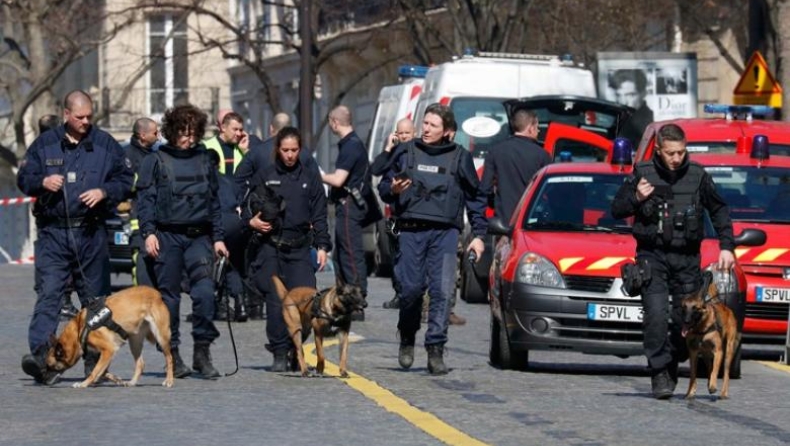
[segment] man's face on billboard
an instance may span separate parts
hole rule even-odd
[[[635,83],[631,81],[623,81],[615,91],[615,100],[617,103],[632,107],[636,109],[640,108],[644,102],[644,92],[639,92],[636,87]]]

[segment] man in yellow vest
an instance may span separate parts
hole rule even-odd
[[[204,141],[203,143],[207,149],[216,151],[219,154],[220,160],[219,170],[221,174],[232,176],[248,149],[249,145],[249,138],[247,134],[244,130],[244,121],[241,115],[232,111],[223,110],[218,113],[218,117],[219,133],[215,136]]]

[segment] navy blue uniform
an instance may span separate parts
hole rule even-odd
[[[246,248],[249,238],[249,234],[238,212],[240,206],[239,195],[234,179],[227,175],[219,175],[219,199],[225,236],[225,243],[230,255],[229,260],[232,267],[227,270],[226,279],[227,292],[234,298],[240,299],[243,292],[242,273],[245,264],[244,257]]]
[[[552,162],[551,158],[547,152],[531,138],[515,135],[493,146],[486,155],[483,175],[480,187],[482,192],[494,205],[495,215],[501,218],[506,222],[510,219],[528,183],[537,171]]]
[[[242,195],[238,198],[241,201],[250,184],[260,184],[260,176],[265,168],[273,163],[274,141],[274,136],[263,141],[255,135],[249,135],[249,149],[236,169],[234,175],[237,191]],[[318,165],[310,154],[309,150],[303,147],[300,151],[300,162],[305,166],[318,171]]]
[[[282,304],[273,287],[272,277],[275,273],[281,278],[288,290],[299,286],[316,287],[315,266],[310,254],[311,246],[328,252],[332,249],[327,224],[327,202],[321,178],[317,171],[303,166],[301,160],[289,169],[279,159],[260,172],[259,179],[284,199],[285,209],[280,222],[274,226],[278,228],[267,234],[254,233],[252,243],[257,245],[257,254],[251,266],[256,288],[265,297],[267,318],[267,336],[272,352],[288,351],[292,346],[289,334],[282,315]],[[253,215],[245,205],[242,217],[247,224]]]
[[[67,141],[65,125],[39,135],[29,148],[18,172],[18,186],[24,194],[38,198],[33,209],[38,232],[35,248],[35,289],[38,295],[29,329],[29,348],[34,354],[48,347],[49,340],[57,328],[59,311],[65,296],[65,287],[72,279],[72,273],[77,272],[83,279],[73,278],[83,307],[88,298],[110,294],[109,252],[104,220],[118,203],[127,199],[132,187],[133,173],[121,147],[111,135],[93,126],[79,143],[73,144]],[[106,197],[93,208],[89,208],[78,199],[82,193],[98,187],[104,191]],[[60,191],[53,193],[43,188],[44,178],[55,174],[63,175],[64,183]]]
[[[366,210],[356,204],[348,190],[354,188],[359,190],[362,195],[372,194],[369,164],[367,152],[361,139],[352,131],[338,142],[339,151],[335,168],[345,170],[349,173],[343,187],[331,187],[330,198],[335,205],[335,240],[336,250],[333,260],[335,267],[335,274],[339,276],[344,283],[355,284],[361,287],[364,295],[367,295],[367,267],[365,257],[362,232],[366,215]]]
[[[192,302],[192,335],[195,343],[209,343],[220,335],[213,322],[215,285],[212,277],[214,260],[213,242],[224,241],[224,234],[218,189],[218,171],[211,162],[207,150],[201,145],[182,150],[164,144],[157,152],[143,160],[137,183],[139,208],[140,230],[144,240],[151,234],[156,235],[160,246],[159,256],[154,260],[154,269],[157,283],[170,313],[171,327],[171,347],[177,348],[180,342],[179,327],[179,312],[182,277],[185,271],[188,277]]]
[[[429,146],[416,139],[398,146],[392,166],[383,178],[379,189],[382,200],[394,206],[393,211],[398,214],[400,257],[396,270],[401,289],[400,314],[398,325],[402,342],[413,344],[415,335],[419,329],[423,293],[427,282],[430,297],[425,345],[444,345],[446,341],[451,300],[455,292],[458,238],[463,226],[463,209],[465,208],[475,236],[484,237],[487,223],[484,216],[485,198],[479,191],[479,182],[470,153],[461,146],[451,143],[440,146]],[[411,186],[398,195],[392,193],[390,187],[395,173],[406,171],[412,181]]]
[[[139,226],[139,220],[137,213],[136,186],[132,189],[132,207],[130,217],[130,222],[132,230],[132,234],[130,242],[133,248],[133,283],[137,285],[145,285],[155,287],[154,280],[153,263],[150,258],[140,253],[145,253],[145,246],[144,241],[140,235]],[[144,158],[153,151],[158,148],[156,143],[152,148],[143,147],[137,138],[132,137],[129,145],[126,150],[126,157],[130,161],[135,177],[135,181],[141,165]]]

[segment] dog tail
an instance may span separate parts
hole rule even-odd
[[[272,275],[272,281],[275,287],[275,289],[281,301],[284,301],[288,291],[282,281],[277,275]]]

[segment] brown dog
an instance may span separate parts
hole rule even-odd
[[[340,377],[347,377],[348,341],[352,312],[366,307],[367,305],[360,287],[339,283],[334,287],[318,293],[316,289],[308,287],[298,287],[288,291],[281,279],[275,275],[272,279],[277,293],[283,304],[283,316],[294,344],[302,376],[308,376],[308,371],[302,346],[312,330],[315,338],[317,360],[316,373],[323,374],[325,363],[325,357],[323,349],[323,339],[327,336],[339,335],[340,351]]]
[[[686,398],[693,399],[696,394],[696,386],[698,359],[700,354],[704,355],[710,374],[708,384],[708,390],[710,394],[715,394],[717,390],[717,378],[723,359],[723,382],[721,394],[721,398],[728,398],[730,366],[740,341],[736,319],[732,310],[719,300],[715,284],[711,283],[708,287],[695,294],[685,297],[682,301],[682,307],[683,321],[682,334],[686,339],[689,352],[690,364],[690,380]],[[711,297],[706,301],[706,295]]]
[[[159,344],[165,357],[166,365],[166,378],[162,385],[171,388],[174,382],[173,369],[173,360],[170,348],[170,316],[158,290],[145,286],[137,286],[123,290],[108,297],[105,304],[112,312],[112,320],[122,328],[128,335],[129,346],[135,362],[135,368],[132,380],[125,382],[106,371],[113,357],[125,341],[119,334],[106,327],[101,327],[89,333],[86,342],[88,347],[99,352],[100,356],[91,374],[83,381],[74,384],[74,388],[84,388],[96,383],[101,376],[123,386],[135,386],[144,370],[144,362],[141,355],[144,340]],[[52,339],[51,347],[46,356],[47,370],[61,373],[75,365],[83,354],[80,338],[81,332],[87,328],[85,323],[87,310],[83,309],[78,315],[67,323],[58,339]]]

